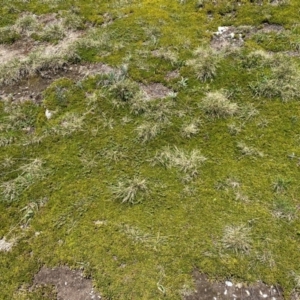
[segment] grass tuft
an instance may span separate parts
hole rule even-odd
[[[214,118],[221,118],[230,117],[236,115],[238,112],[239,108],[237,104],[230,101],[222,91],[218,91],[214,92],[210,92],[202,99],[201,103],[201,107],[204,111],[205,113]]]
[[[116,186],[114,186],[112,190],[115,198],[123,203],[136,204],[141,202],[149,192],[149,188],[148,187],[145,179],[139,177],[135,177],[132,179],[121,181],[119,181]]]
[[[230,226],[227,226],[224,230],[224,234],[222,240],[222,244],[224,249],[227,249],[232,251],[236,253],[236,254],[240,253],[247,254],[250,252],[251,247],[250,228],[244,225],[232,226],[234,225]]]

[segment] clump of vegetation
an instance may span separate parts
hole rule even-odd
[[[12,27],[11,26],[7,26],[5,27],[1,27],[0,30],[0,44],[11,44],[13,43],[20,38],[20,36],[18,32]]]
[[[238,253],[247,254],[250,252],[251,248],[251,231],[249,227],[245,225],[239,225],[235,226],[231,225],[233,226],[227,226],[224,230],[224,234],[221,241],[222,241],[222,245],[224,249],[227,249],[232,251],[238,254]]]
[[[277,218],[284,219],[291,221],[297,218],[298,212],[299,212],[299,208],[298,208],[293,204],[291,200],[286,197],[277,197],[274,199],[273,206],[273,216]]]
[[[244,142],[238,142],[237,145],[237,147],[243,156],[255,156],[262,157],[264,156],[263,152],[260,151],[254,147],[250,146],[249,146]]]
[[[18,169],[19,173],[15,178],[2,182],[0,185],[1,200],[7,202],[12,202],[18,199],[19,196],[34,183],[38,180],[42,179],[46,173],[44,167],[44,162],[40,159],[35,159],[27,164],[23,165]]]
[[[136,128],[137,136],[138,134],[138,139],[143,143],[145,143],[153,139],[160,133],[162,128],[161,127],[159,124],[151,122],[147,122],[143,123]]]
[[[201,103],[201,107],[205,113],[214,118],[220,118],[231,117],[237,114],[239,108],[237,104],[230,101],[222,91],[219,91],[215,92],[210,92],[202,99]]]
[[[285,57],[280,55],[274,57],[271,67],[271,75],[265,75],[255,82],[251,83],[250,87],[253,93],[257,97],[274,98],[278,98],[285,102],[298,98],[299,98],[300,94],[300,87],[299,89],[300,78],[297,66],[295,64],[290,58]]]
[[[121,181],[120,181],[114,186],[112,190],[114,195],[116,199],[121,201],[121,203],[123,203],[136,204],[141,202],[149,192],[149,189],[145,178],[135,177],[133,179],[129,179]]]
[[[178,170],[182,172],[186,175],[185,179],[189,181],[197,176],[199,172],[199,168],[207,159],[201,154],[199,150],[186,151],[176,147],[172,148],[168,147],[162,151],[157,153],[152,161],[153,165],[158,164],[162,165],[168,168],[173,167],[178,168]]]
[[[181,130],[181,134],[183,137],[190,138],[193,136],[198,134],[199,132],[199,124],[200,124],[199,120],[196,120],[192,122],[189,122],[183,125]]]
[[[217,71],[221,57],[221,54],[209,47],[200,47],[195,50],[194,53],[195,58],[187,62],[188,65],[192,66],[196,74],[197,78],[203,82],[205,82],[211,80],[215,78],[217,74]]]

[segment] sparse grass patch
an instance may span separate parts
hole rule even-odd
[[[256,147],[248,146],[246,143],[242,142],[238,142],[237,144],[237,148],[238,148],[242,155],[243,156],[255,156],[262,157],[264,156],[263,152],[260,151],[255,148]]]
[[[42,179],[46,175],[46,171],[43,165],[45,163],[40,159],[35,159],[27,164],[23,165],[17,170],[19,174],[15,178],[5,181],[0,184],[1,200],[9,203],[17,200],[20,195],[34,183],[38,180]]]
[[[207,159],[203,156],[199,150],[195,150],[189,151],[182,150],[176,147],[172,148],[168,147],[162,151],[157,153],[155,157],[153,158],[152,163],[153,165],[158,164],[162,165],[168,168],[173,167],[177,168],[185,174],[184,180],[189,181],[196,177],[199,172],[199,168]]]
[[[13,43],[20,38],[20,36],[14,28],[10,26],[5,26],[7,27],[1,27],[0,30],[0,44],[11,44]]]
[[[198,47],[194,52],[194,59],[187,61],[187,65],[191,66],[194,70],[196,74],[197,79],[198,79],[203,82],[209,81],[215,78],[216,77],[219,64],[221,58],[221,54],[216,52],[212,48],[208,47]]]
[[[136,128],[137,136],[138,136],[138,140],[142,142],[143,143],[145,143],[157,137],[157,135],[161,132],[162,128],[161,125],[158,124],[153,122],[144,122]]]
[[[277,177],[272,183],[272,187],[274,192],[277,193],[281,193],[287,191],[288,186],[291,182],[291,180],[283,178],[284,177]]]
[[[201,107],[204,111],[205,113],[214,118],[222,118],[229,117],[233,116],[237,114],[239,108],[237,104],[230,101],[222,91],[219,91],[215,92],[210,92],[202,99],[201,103]]]
[[[298,209],[295,205],[289,198],[281,196],[282,197],[276,197],[273,202],[273,211],[272,213],[274,217],[281,219],[285,219],[289,221],[295,220],[298,216],[297,215],[299,211],[299,207]]]
[[[274,56],[271,66],[271,74],[261,76],[257,81],[250,84],[250,88],[255,97],[278,98],[285,102],[298,98],[299,98],[300,94],[300,87],[299,89],[300,78],[298,68],[291,58],[282,55]]]

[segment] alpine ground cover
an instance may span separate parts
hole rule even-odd
[[[73,269],[82,269],[86,277],[91,277],[96,290],[106,299],[179,299],[194,289],[192,271],[196,268],[213,279],[250,283],[260,280],[268,284],[278,284],[283,288],[286,299],[299,294],[300,255],[299,188],[300,139],[299,94],[299,4],[297,0],[283,1],[149,1],[119,0],[107,1],[75,0],[13,1],[3,0],[0,10],[0,82],[1,86],[0,117],[0,239],[11,251],[0,251],[1,299],[50,299],[53,290],[31,289],[34,275],[44,266],[51,267],[66,265]],[[31,91],[38,79],[46,86],[37,99]],[[102,67],[93,73],[90,67],[100,63]],[[30,90],[20,101],[17,95],[25,90]],[[78,68],[86,69],[85,73],[74,71]]]

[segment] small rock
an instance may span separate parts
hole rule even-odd
[[[233,286],[233,283],[229,281],[225,281],[225,284],[230,287]]]
[[[48,120],[53,116],[53,112],[49,111],[51,110],[46,109],[45,114],[45,115]]]

